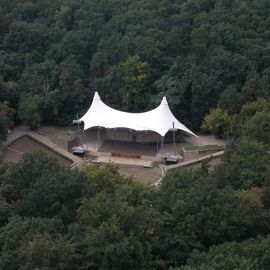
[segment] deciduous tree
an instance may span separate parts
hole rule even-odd
[[[204,131],[208,131],[213,134],[220,138],[230,134],[232,131],[232,119],[230,115],[229,115],[227,111],[219,108],[214,109],[210,110],[209,114],[206,115],[202,124],[202,128]]]

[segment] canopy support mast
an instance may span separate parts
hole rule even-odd
[[[163,152],[164,148],[163,150],[164,146],[164,136],[161,136],[161,153],[163,156]]]
[[[100,127],[97,127],[97,151],[100,147]]]

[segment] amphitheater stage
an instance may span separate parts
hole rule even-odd
[[[85,131],[81,137],[81,144],[84,145],[87,150],[92,152],[107,153],[127,153],[153,157],[159,156],[162,154],[181,154],[183,147],[190,144],[185,140],[185,137],[178,133],[179,137],[177,137],[177,141],[175,145],[172,142],[172,132],[168,132],[164,139],[164,144],[161,150],[161,136],[154,132],[136,132],[136,141],[135,141],[130,130],[120,128],[116,130],[116,129],[107,129],[102,128],[98,133],[96,129],[92,129]]]

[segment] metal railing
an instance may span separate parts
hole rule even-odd
[[[219,151],[219,152],[208,155],[200,158],[191,160],[186,162],[183,162],[178,164],[166,166],[166,170],[167,170],[179,167],[189,169],[197,169],[201,168],[202,164],[206,162],[208,163],[209,167],[210,170],[214,170],[212,169],[217,166],[221,163],[222,159],[223,154],[224,156],[224,151]]]

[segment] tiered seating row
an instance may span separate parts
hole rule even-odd
[[[72,165],[72,161],[62,156],[51,149],[40,143],[28,136],[24,136],[11,143],[9,146],[5,148],[4,153],[4,157],[8,162],[15,163],[19,162],[24,154],[38,152],[36,151],[41,151],[46,153],[50,156],[55,158],[58,160],[59,164],[66,166],[70,166]]]
[[[8,162],[16,164],[17,163],[20,161],[23,155],[23,153],[15,150],[11,148],[8,147],[4,149],[3,155],[4,159]]]

